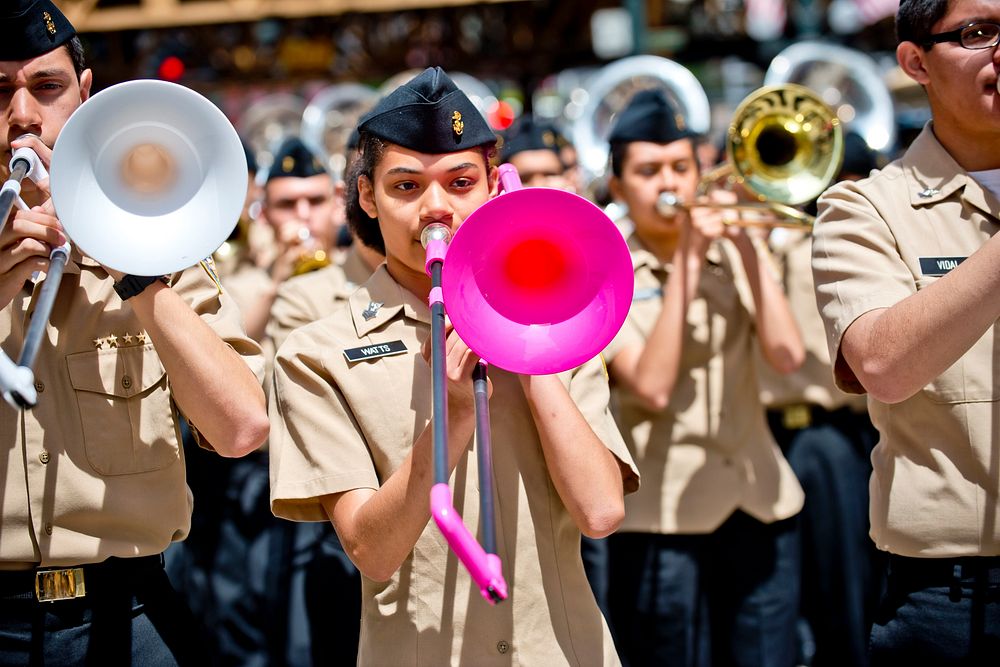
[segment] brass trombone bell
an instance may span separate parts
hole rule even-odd
[[[701,206],[770,213],[771,219],[761,216],[731,221],[731,224],[797,227],[811,227],[814,218],[793,207],[817,198],[838,174],[844,153],[843,129],[833,110],[808,88],[795,84],[784,84],[758,89],[745,98],[737,108],[727,133],[726,162],[702,176],[697,192],[704,194],[711,185],[724,179],[741,186],[757,201],[729,204],[679,202],[670,192],[661,196],[656,205],[661,214],[670,215],[678,209]]]

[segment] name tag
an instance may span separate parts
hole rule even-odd
[[[955,268],[964,261],[967,257],[920,257],[919,262],[922,275],[929,276],[943,276]]]
[[[379,343],[362,347],[347,349],[344,350],[344,355],[349,362],[354,362],[405,353],[408,350],[402,340],[397,340],[384,343]]]

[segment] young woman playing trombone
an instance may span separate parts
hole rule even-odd
[[[618,664],[617,653],[585,577],[579,550],[580,533],[601,537],[615,530],[624,516],[623,493],[636,489],[638,478],[608,410],[606,378],[599,358],[561,375],[531,376],[492,371],[493,472],[496,491],[497,549],[509,587],[507,600],[492,606],[483,601],[432,522],[428,499],[432,486],[431,368],[428,362],[431,315],[427,302],[431,289],[421,239],[423,229],[436,222],[453,232],[497,191],[496,170],[489,165],[496,138],[474,106],[440,68],[429,69],[382,100],[361,122],[361,153],[348,186],[369,219],[354,230],[360,241],[385,253],[386,261],[341,311],[292,333],[276,355],[272,401],[272,508],[277,515],[296,520],[331,521],[364,579],[360,664],[427,665],[547,665]],[[469,526],[476,526],[479,485],[471,442],[476,418],[470,377],[478,358],[453,330],[447,336],[448,467],[455,504]]]

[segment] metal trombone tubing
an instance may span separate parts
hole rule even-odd
[[[448,411],[446,366],[445,313],[443,300],[441,296],[441,277],[443,262],[437,261],[431,264],[432,291],[430,296],[432,349],[431,353],[432,369],[433,433],[434,465],[434,480],[436,484],[447,484],[449,479],[447,430],[448,426]]]
[[[69,251],[68,244],[53,249],[50,255],[50,263],[44,280],[39,293],[38,300],[31,318],[20,357],[18,361],[19,366],[33,368],[47,324],[49,320],[68,259]]]
[[[21,182],[28,173],[31,164],[25,159],[18,159],[13,162],[10,176],[0,189],[0,230],[2,230],[6,223],[15,203],[19,199]]]
[[[702,208],[737,211],[751,211],[757,213],[768,212],[780,217],[755,219],[747,219],[741,218],[724,220],[724,224],[741,227],[756,227],[763,226],[771,228],[779,227],[811,230],[815,221],[814,217],[791,206],[779,202],[739,203],[718,203],[709,201],[690,204],[672,196],[667,197],[662,194],[657,202],[656,209],[662,215],[671,215],[677,210],[683,210],[688,211],[693,208]]]
[[[482,542],[484,550],[489,554],[496,554],[495,517],[494,512],[491,443],[491,434],[488,389],[488,367],[486,361],[479,361],[473,372],[473,379],[476,419],[476,437],[480,495],[480,516],[482,528]]]
[[[434,483],[430,495],[431,514],[449,546],[466,568],[485,600],[492,605],[508,597],[508,593],[500,559],[495,553],[489,553],[472,535],[454,506],[448,479],[448,439],[445,316],[441,278],[443,263],[441,259],[428,260],[427,269],[431,277],[432,287],[429,297],[432,330],[431,334],[432,388],[433,412],[432,418]],[[489,540],[494,540],[495,528],[484,524],[484,535],[489,535]],[[481,437],[478,430],[480,409],[477,401],[477,438]],[[492,489],[489,489],[490,513],[492,518]],[[484,374],[483,379],[483,395],[486,396]],[[488,412],[485,419],[488,425]]]

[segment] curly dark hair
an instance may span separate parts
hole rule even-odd
[[[375,169],[383,157],[388,144],[378,137],[367,132],[361,132],[358,147],[358,156],[350,165],[346,180],[345,206],[347,222],[353,234],[360,242],[385,256],[386,252],[384,241],[377,219],[369,216],[360,205],[360,197],[358,183],[362,175],[372,181]],[[496,154],[496,146],[494,142],[480,146],[488,173]]]

